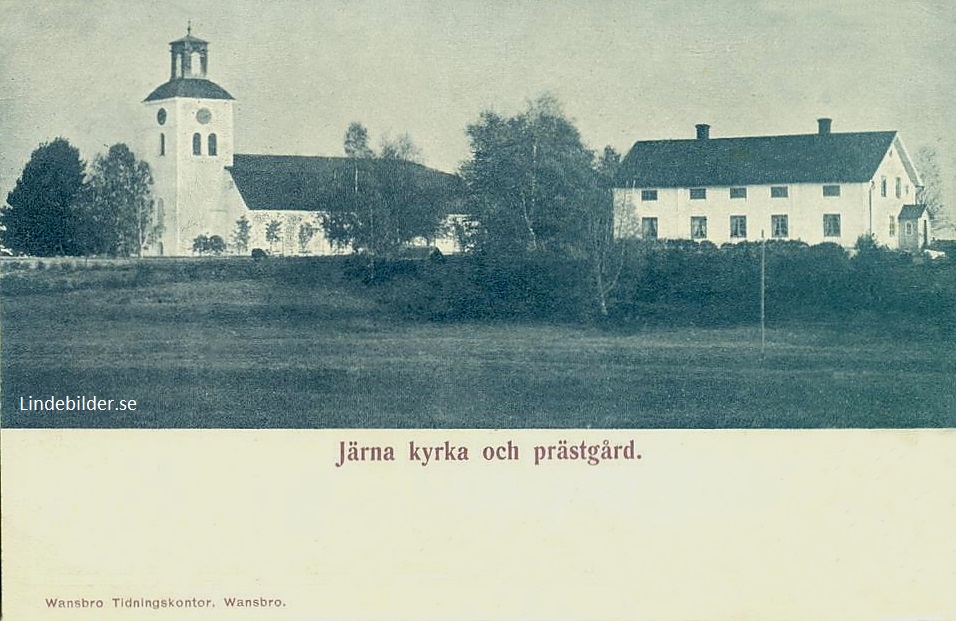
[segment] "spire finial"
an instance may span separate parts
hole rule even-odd
[[[189,19],[187,23],[187,35],[191,35],[191,19]]]

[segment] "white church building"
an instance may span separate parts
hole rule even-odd
[[[696,139],[637,141],[623,159],[614,186],[616,237],[709,241],[718,244],[771,239],[800,240],[809,244],[833,242],[850,249],[861,235],[872,234],[879,245],[916,252],[930,242],[929,218],[925,207],[917,204],[917,190],[923,183],[896,131],[833,133],[831,119],[819,119],[817,133],[793,135],[711,138],[709,125],[697,125]]]
[[[403,167],[402,173],[413,175],[428,192],[427,200],[448,201],[449,221],[455,218],[450,211],[460,187],[459,177],[410,162],[388,163],[389,169],[381,160],[334,157],[235,154],[235,100],[229,92],[206,77],[209,64],[208,42],[193,36],[189,28],[186,36],[170,43],[170,78],[144,98],[145,114],[137,152],[153,168],[155,215],[161,233],[147,250],[148,254],[167,256],[191,256],[196,237],[219,235],[230,247],[238,220],[244,217],[250,222],[248,248],[262,248],[278,254],[331,254],[348,250],[332,246],[322,231],[320,217],[330,209],[347,207],[354,196],[379,176],[394,173],[396,164]],[[434,240],[421,240],[447,253],[455,251],[454,235],[447,233]],[[267,239],[266,229],[271,225],[278,231],[279,241]]]

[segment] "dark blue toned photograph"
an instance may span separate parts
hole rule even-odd
[[[671,429],[956,428],[956,138],[950,113],[956,94],[950,11],[931,3],[879,2],[873,10],[728,2],[693,4],[609,2],[603,7],[450,2],[304,8],[293,2],[274,3],[251,23],[244,2],[190,15],[158,5],[91,11],[77,2],[15,10],[0,28],[0,199],[0,425],[7,428],[262,428]],[[887,23],[922,35],[890,42]]]

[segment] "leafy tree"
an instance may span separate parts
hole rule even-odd
[[[209,236],[202,234],[193,239],[192,249],[195,254],[204,255],[209,254],[220,255],[225,252],[227,247],[225,241],[221,236],[217,235]]]
[[[70,255],[81,254],[81,249],[77,235],[81,216],[78,206],[84,184],[85,163],[79,158],[79,151],[63,138],[57,138],[51,142],[42,144],[33,152],[14,188],[7,196],[7,206],[0,211],[3,245],[15,252],[38,256]]]
[[[624,244],[614,239],[613,182],[621,157],[612,147],[606,147],[599,158],[585,146],[576,127],[563,113],[553,96],[545,95],[529,103],[524,111],[510,118],[489,111],[483,112],[478,121],[467,128],[473,157],[462,166],[461,173],[469,190],[470,210],[477,222],[472,243],[480,250],[498,255],[559,257],[583,261],[588,267],[595,308],[603,316],[608,315],[608,300],[624,266]]]
[[[544,95],[529,103],[524,111],[515,116],[505,117],[490,111],[481,112],[479,121],[467,127],[472,157],[461,167],[461,174],[469,190],[472,213],[480,224],[478,246],[485,250],[508,254],[545,253],[573,256],[580,254],[586,242],[588,213],[601,191],[593,166],[594,154],[584,146],[577,128],[564,115],[557,101],[552,96]]]
[[[218,235],[212,235],[208,240],[207,251],[212,254],[216,255],[220,255],[225,252],[227,247],[224,239]]]
[[[414,162],[420,164],[423,162],[421,149],[415,144],[407,133],[403,133],[393,139],[387,137],[382,140],[380,151],[380,157],[384,160]]]
[[[356,160],[347,189],[343,189],[344,201],[323,215],[321,225],[329,241],[339,247],[349,247],[358,253],[364,253],[372,257],[389,257],[401,246],[416,238],[433,238],[442,223],[451,188],[451,178],[428,170],[414,160],[420,157],[420,151],[406,134],[393,141],[384,141],[381,155],[373,159]]]
[[[863,254],[867,254],[879,252],[886,247],[880,244],[873,233],[868,233],[858,236],[856,241],[854,247],[858,255]]]
[[[106,155],[97,155],[93,163],[82,207],[86,214],[83,223],[90,228],[82,237],[89,246],[87,250],[93,253],[124,256],[141,256],[143,249],[156,240],[161,232],[161,223],[156,222],[151,191],[153,182],[149,164],[137,159],[127,145],[120,143],[110,146]]]
[[[626,242],[614,239],[614,217],[613,192],[614,179],[620,163],[620,154],[610,146],[606,146],[595,167],[599,189],[595,196],[594,201],[587,211],[587,243],[586,250],[591,270],[596,302],[599,314],[605,318],[608,314],[608,299],[618,282],[625,263]]]
[[[609,189],[613,187],[614,180],[620,165],[621,155],[612,147],[608,145],[604,149],[597,162],[596,168],[604,187]]]
[[[193,239],[192,250],[194,254],[204,255],[209,251],[210,245],[210,237],[204,234],[201,234]]]
[[[251,225],[246,216],[242,216],[237,222],[232,236],[232,240],[238,254],[244,254],[248,251],[251,229]]]
[[[922,187],[917,188],[916,203],[925,205],[934,228],[941,228],[949,224],[943,199],[943,184],[938,155],[936,149],[931,146],[922,146],[915,153],[914,158],[923,183]]]
[[[274,245],[281,241],[281,223],[279,220],[273,219],[266,225],[265,236],[266,240],[270,245],[270,253],[274,253]]]
[[[347,129],[344,139],[344,150],[346,157],[353,158],[373,158],[374,154],[368,144],[368,131],[360,122],[352,122]]]
[[[315,234],[316,229],[311,222],[304,222],[299,226],[298,233],[298,240],[300,253],[304,254],[307,252],[309,243]]]

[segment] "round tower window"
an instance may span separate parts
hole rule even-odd
[[[167,117],[167,113],[164,108],[160,108],[157,113],[157,121],[159,125],[164,125],[166,121]]]
[[[210,122],[212,118],[212,114],[208,108],[202,108],[196,112],[196,117],[197,121],[201,124],[206,124]]]

